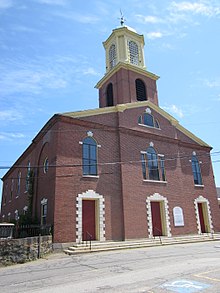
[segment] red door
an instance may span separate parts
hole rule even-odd
[[[152,220],[153,232],[153,236],[162,236],[162,230],[161,215],[160,206],[160,202],[151,202],[151,206]]]
[[[207,232],[206,231],[204,219],[203,208],[202,203],[198,203],[199,218],[200,222],[201,232],[203,233]]]
[[[91,234],[91,240],[95,240],[96,239],[95,218],[95,200],[83,200],[82,203],[82,229],[83,235],[82,233],[83,239],[84,240],[89,240]]]

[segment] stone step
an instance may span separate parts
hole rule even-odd
[[[90,247],[89,242],[87,242],[87,247],[85,243],[77,244],[68,248],[64,250],[65,253],[70,255],[75,254],[81,253],[92,252],[116,250],[125,249],[140,248],[156,246],[161,245],[165,245],[180,244],[198,242],[211,241],[216,240],[220,240],[220,233],[216,234],[210,235],[212,234],[192,235],[188,236],[186,235],[182,236],[170,237],[163,236],[150,239],[129,240],[123,241],[108,241],[102,242],[96,241],[92,241],[91,248]]]

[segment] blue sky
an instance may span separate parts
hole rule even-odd
[[[94,86],[101,79],[105,72],[105,54],[102,43],[119,24],[120,9],[122,9],[127,24],[145,37],[145,57],[148,70],[160,76],[158,83],[159,101],[162,108],[178,119],[181,124],[213,147],[212,155],[213,165],[217,186],[220,186],[220,70],[220,60],[219,56],[220,48],[220,1],[216,0],[203,1],[127,0],[89,0],[85,1],[63,0],[0,0],[0,166],[11,166],[30,143],[32,139],[53,114],[94,108],[98,108],[98,93]],[[7,170],[0,170],[0,178],[4,175]]]

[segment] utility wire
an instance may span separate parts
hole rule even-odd
[[[140,163],[143,161],[141,160],[133,160],[129,161],[119,161],[113,162],[97,163],[94,165],[98,165],[102,166],[106,165],[125,164]],[[181,156],[173,156],[169,158],[164,155],[164,161],[173,161],[178,159],[180,160],[187,159],[191,159],[192,156],[188,154]],[[54,164],[49,164],[50,167],[55,167],[59,168],[62,167],[81,167],[86,165],[81,163],[79,164],[64,164],[60,165]],[[19,168],[23,169],[30,168],[30,166],[26,165],[14,165],[10,166],[0,166],[0,170],[4,170],[12,168]],[[215,154],[215,155],[220,154],[220,151],[213,153],[212,154],[208,153],[197,155],[197,157],[201,158],[205,156],[209,157]],[[44,168],[44,165],[35,165],[31,167],[34,168]],[[153,160],[148,160],[151,161],[155,161]],[[144,153],[147,154],[147,153],[148,152]],[[89,166],[92,164],[88,165]]]

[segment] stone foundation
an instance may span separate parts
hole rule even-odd
[[[41,236],[39,239],[39,235],[35,237],[31,237],[19,239],[1,239],[0,242],[0,266],[3,265],[9,265],[17,263],[24,263],[28,261],[34,260],[44,255],[52,252],[52,236]]]

